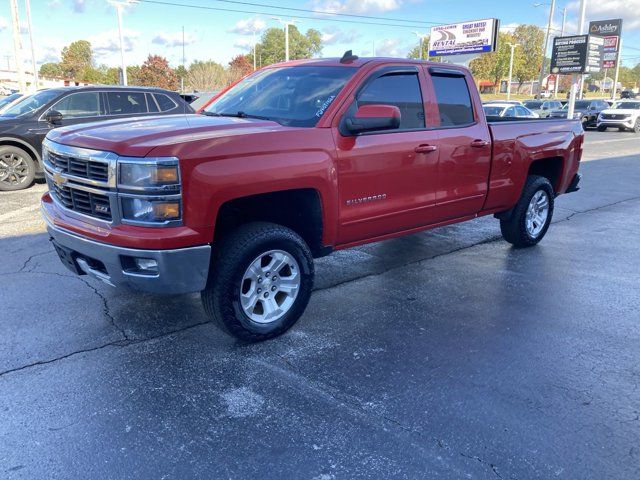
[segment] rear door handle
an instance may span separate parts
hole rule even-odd
[[[478,148],[482,148],[489,145],[489,142],[484,140],[478,139],[471,141],[471,147]]]
[[[421,145],[415,148],[415,153],[429,153],[434,152],[437,150],[437,146],[433,145]]]

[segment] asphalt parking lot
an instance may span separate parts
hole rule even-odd
[[[0,195],[1,296],[0,313],[0,478],[289,478],[312,479],[371,478],[640,479],[640,169],[640,136],[614,131],[587,133],[582,191],[558,199],[553,225],[539,247],[517,251],[500,239],[498,222],[487,218],[337,253],[318,262],[316,291],[302,320],[285,336],[257,345],[242,345],[214,328],[204,315],[198,295],[164,297],[125,294],[85,277],[73,277],[60,263],[49,244],[36,204],[45,187],[39,184],[26,191]]]

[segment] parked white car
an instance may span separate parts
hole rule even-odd
[[[491,117],[514,118],[528,118],[530,119],[539,118],[539,115],[533,112],[527,108],[521,105],[514,105],[510,103],[505,102],[501,103],[494,103],[484,104],[483,108],[486,116]]]
[[[597,121],[597,130],[604,131],[610,127],[616,127],[620,130],[630,130],[636,133],[640,133],[640,100],[622,100],[609,109],[603,110],[599,115]]]

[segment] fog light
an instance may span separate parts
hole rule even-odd
[[[158,269],[158,265],[156,260],[152,259],[142,258],[134,258],[134,262],[137,268],[138,269],[145,272],[157,273]]]

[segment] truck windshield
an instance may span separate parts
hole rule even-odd
[[[325,67],[297,66],[293,67],[270,68],[259,71],[241,81],[213,102],[203,113],[214,116],[229,116],[265,118],[287,126],[306,127],[313,127],[331,104],[347,81],[358,69],[353,67]]]
[[[26,117],[35,112],[55,98],[60,95],[60,91],[54,90],[43,90],[33,95],[25,97],[25,98],[9,108],[2,114],[2,116],[15,118]]]

